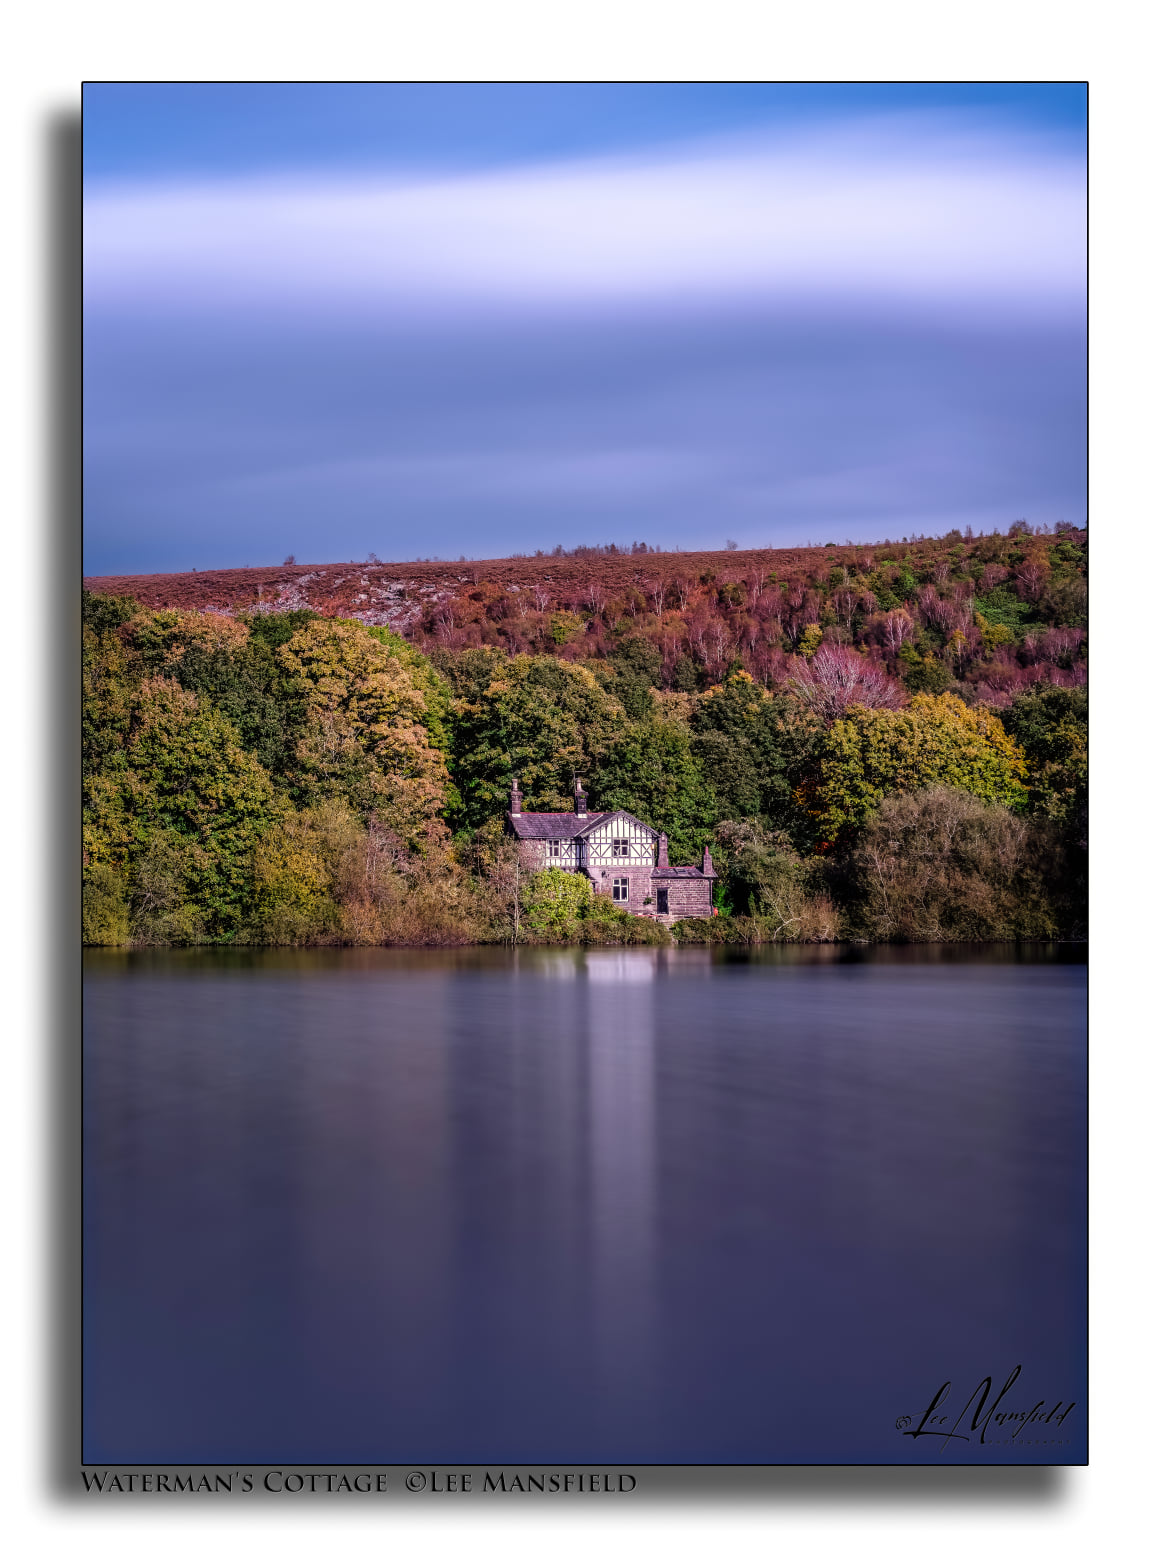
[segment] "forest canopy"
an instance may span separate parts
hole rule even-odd
[[[147,607],[129,597],[89,590],[83,594],[83,930],[88,944],[669,940],[663,925],[624,914],[588,889],[526,871],[502,823],[512,779],[518,778],[528,810],[571,810],[574,776],[586,782],[592,810],[622,809],[668,834],[673,864],[695,863],[710,844],[718,873],[717,916],[674,926],[680,940],[1059,938],[1083,933],[1086,832],[1085,549],[1080,533],[1040,545],[1026,533],[891,560],[866,550],[820,574],[700,575],[626,595],[516,611],[503,597],[491,631],[425,619],[408,632],[310,610],[214,612]]]

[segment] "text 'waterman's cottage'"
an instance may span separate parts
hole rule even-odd
[[[575,782],[574,812],[523,812],[522,795],[516,778],[512,782],[507,823],[531,869],[554,868],[587,875],[596,893],[609,897],[615,905],[631,913],[660,916],[666,920],[712,914],[715,876],[709,850],[705,845],[702,867],[669,865],[667,836],[621,810],[591,814],[580,779]]]

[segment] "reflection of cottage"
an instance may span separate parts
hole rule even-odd
[[[534,869],[549,867],[585,873],[597,893],[609,897],[617,906],[636,914],[659,915],[667,919],[711,915],[715,874],[709,851],[705,845],[702,867],[669,865],[667,837],[623,811],[590,813],[580,779],[575,784],[574,812],[523,812],[521,791],[515,778],[512,783],[507,824],[520,843],[527,863]]]

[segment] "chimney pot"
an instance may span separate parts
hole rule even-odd
[[[580,778],[575,780],[574,801],[574,809],[576,815],[586,815],[588,811],[587,795],[582,786]]]

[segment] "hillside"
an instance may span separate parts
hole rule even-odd
[[[1033,531],[1021,523],[1007,535],[947,536],[904,543],[680,553],[602,549],[476,561],[297,565],[159,575],[89,577],[84,584],[91,591],[129,596],[145,606],[238,616],[311,610],[323,618],[351,618],[391,628],[432,654],[485,646],[583,661],[634,655],[661,687],[689,690],[721,680],[731,666],[742,667],[767,686],[783,682],[799,659],[814,657],[823,643],[860,650],[909,691],[954,691],[1001,707],[1033,683],[1072,687],[1085,683],[1087,550],[1084,530]]]

